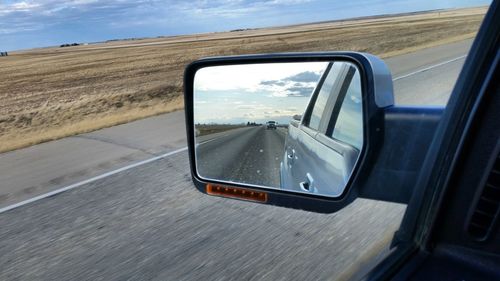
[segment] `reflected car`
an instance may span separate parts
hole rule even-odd
[[[277,125],[275,121],[268,121],[266,124],[266,129],[276,129],[277,127]]]
[[[356,66],[348,62],[332,62],[322,76],[300,121],[295,117],[290,122],[285,142],[285,149],[283,159],[280,165],[280,184],[282,189],[301,192],[331,196],[341,196],[353,170],[361,150],[363,142],[363,118],[360,75]]]

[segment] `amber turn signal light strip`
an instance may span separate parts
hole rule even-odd
[[[207,194],[225,197],[235,198],[239,199],[259,202],[266,203],[268,199],[268,194],[264,192],[241,188],[226,186],[210,184],[206,184],[206,190]]]

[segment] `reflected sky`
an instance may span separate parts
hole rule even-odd
[[[216,123],[221,124],[237,124],[251,122],[264,123],[270,120],[276,121],[280,124],[288,124],[294,114],[302,114],[321,75],[327,66],[328,62],[310,62],[308,63],[280,63],[222,66],[203,68],[196,73],[194,83],[194,113],[195,123],[202,124]]]

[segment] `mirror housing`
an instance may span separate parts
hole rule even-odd
[[[206,194],[252,201],[285,207],[324,213],[332,213],[341,209],[358,197],[379,152],[384,134],[384,109],[393,105],[394,101],[392,78],[389,68],[380,58],[369,54],[354,52],[326,52],[324,53],[299,53],[255,55],[207,58],[196,61],[187,66],[184,77],[185,104],[186,124],[190,163],[193,182],[199,191]],[[194,126],[194,78],[197,71],[206,67],[229,65],[255,64],[297,62],[330,62],[333,61],[348,61],[357,66],[360,72],[362,85],[363,113],[363,128],[364,140],[359,159],[343,192],[339,197],[333,198],[314,194],[294,193],[287,190],[275,189],[266,189],[259,186],[245,184],[231,183],[215,180],[208,180],[200,177],[197,171],[195,152],[195,140],[196,134]],[[300,122],[301,118],[294,118],[294,120]]]

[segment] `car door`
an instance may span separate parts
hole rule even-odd
[[[341,195],[359,154],[363,138],[362,127],[355,124],[362,116],[361,93],[358,68],[348,62],[334,62],[328,67],[318,85],[301,122],[291,121],[285,147],[285,154],[283,158],[281,181],[282,188],[296,191],[333,196]]]

